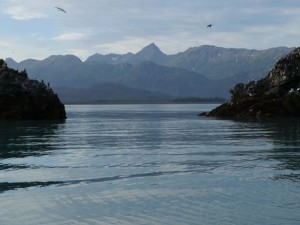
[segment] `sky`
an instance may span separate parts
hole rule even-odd
[[[232,48],[263,49],[282,46],[291,47],[298,47],[300,43],[300,1],[296,0],[186,0],[88,0],[81,1],[77,0],[53,0],[49,1],[35,0],[7,0],[0,2],[0,58],[6,58],[11,57],[17,61],[21,61],[29,58],[36,59],[43,59],[51,55],[61,55],[72,54],[77,56],[82,60],[95,53],[104,54],[114,53],[123,54],[130,52],[135,53],[147,45],[154,42],[165,54],[175,54],[186,50],[190,47],[195,47],[203,45],[214,45],[219,47]],[[59,11],[55,7],[63,8],[67,13]],[[212,24],[212,28],[207,28],[207,24]]]

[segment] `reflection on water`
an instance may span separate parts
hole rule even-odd
[[[299,133],[300,119],[271,119],[256,121],[244,121],[222,120],[197,116],[200,110],[207,111],[216,105],[103,105],[101,106],[67,106],[68,118],[65,122],[0,122],[0,199],[0,224],[22,224],[26,221],[30,224],[284,224],[299,224],[300,194],[299,183],[300,156],[299,151]]]
[[[18,159],[29,157],[39,157],[45,155],[52,154],[56,149],[56,140],[59,136],[59,132],[64,128],[64,123],[63,119],[58,121],[0,121],[0,128],[0,168],[1,171],[16,171],[29,169],[35,167],[34,165],[27,163],[19,163]],[[34,186],[41,187],[58,183],[56,182],[42,182],[36,181],[34,182],[12,182],[14,183],[4,182],[0,183],[0,192],[21,188],[25,188]]]
[[[271,137],[274,144],[274,148],[270,152],[269,158],[273,160],[278,160],[279,162],[276,169],[291,171],[289,173],[277,175],[274,176],[275,179],[287,179],[298,182],[300,181],[300,172],[299,174],[300,166],[300,119],[294,118],[287,118],[283,119],[279,119],[266,121],[264,125],[268,127],[271,131]]]
[[[0,159],[9,158],[17,158],[29,156],[36,156],[46,154],[48,154],[56,148],[53,144],[58,136],[61,129],[63,129],[64,121],[29,121],[7,122],[1,121],[0,124],[0,146],[1,150],[0,155]]]
[[[273,179],[288,179],[292,181],[300,181],[300,176],[299,172],[300,168],[300,118],[268,118],[264,119],[249,121],[234,121],[233,127],[231,127],[231,135],[230,139],[235,140],[243,140],[247,146],[247,141],[248,139],[251,143],[257,139],[258,141],[265,140],[266,143],[273,144],[269,147],[258,151],[254,151],[258,149],[252,149],[249,151],[236,152],[233,154],[246,154],[249,156],[255,152],[257,159],[261,160],[265,163],[272,162],[272,164],[274,171],[280,170],[287,171],[285,174],[274,174]]]

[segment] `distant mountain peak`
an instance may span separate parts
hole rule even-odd
[[[16,63],[17,63],[13,58],[9,57],[4,60],[6,61],[12,61]]]
[[[151,48],[155,49],[160,50],[158,46],[153,42],[151,43],[147,46],[144,48],[148,48],[146,47]]]
[[[18,67],[17,66],[18,64],[13,58],[9,57],[10,58],[6,58],[5,61],[8,66],[12,68]]]
[[[136,54],[143,53],[149,53],[147,54],[151,53],[155,53],[164,54],[153,41],[152,43],[146,46],[140,51]]]
[[[144,61],[162,62],[166,57],[166,55],[156,46],[154,42],[145,47],[141,50],[135,54],[135,61],[139,62]]]

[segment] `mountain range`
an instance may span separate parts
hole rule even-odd
[[[190,48],[183,52],[172,55],[165,55],[153,42],[136,53],[102,55],[97,53],[89,57],[84,61],[73,55],[54,55],[42,60],[27,59],[18,63],[11,58],[5,60],[9,67],[19,70],[26,70],[31,78],[49,83],[65,103],[71,102],[76,103],[110,101],[118,100],[127,101],[139,100],[139,101],[160,100],[193,96],[202,98],[215,97],[227,98],[231,87],[236,83],[250,80],[259,79],[266,75],[276,62],[283,56],[290,52],[294,48],[280,47],[263,50],[254,50],[231,48],[224,48],[206,45]]]

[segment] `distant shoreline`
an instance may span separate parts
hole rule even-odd
[[[110,102],[97,102],[99,103],[91,102],[92,103],[84,102],[80,103],[80,102],[75,103],[69,102],[65,102],[62,104],[67,105],[132,105],[147,104],[151,105],[152,104],[163,104],[168,105],[166,104],[172,105],[176,105],[181,104],[179,105],[190,104],[221,104],[225,102],[169,102],[171,101],[165,102],[133,102],[125,101],[127,102],[119,101],[121,102],[112,101]]]
[[[67,101],[63,101],[63,104],[72,105],[98,105],[119,104],[215,104],[213,103],[220,104],[226,102],[226,99],[221,98],[217,97],[206,98],[192,97],[184,97],[182,98],[167,99],[161,100],[160,99],[154,100],[156,99],[134,100],[106,100],[88,101],[74,101],[74,102],[66,100]]]

